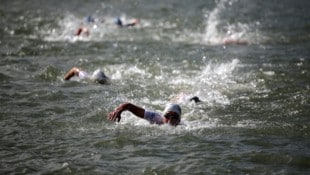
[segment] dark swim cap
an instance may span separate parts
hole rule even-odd
[[[123,26],[123,24],[120,18],[121,17],[117,17],[114,22],[115,24],[119,26]]]

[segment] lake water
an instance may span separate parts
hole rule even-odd
[[[251,0],[199,0],[195,1],[175,0],[144,1],[140,0],[101,1],[97,0],[85,1],[2,0],[0,7],[0,56],[0,110],[0,174],[310,174],[310,1],[306,0],[263,1]],[[181,94],[186,97],[178,101],[182,108],[182,124],[177,127],[151,125],[127,112],[123,113],[121,123],[114,123],[107,120],[107,114],[123,102],[129,102],[161,113],[165,104]],[[64,74],[74,66],[90,72],[100,68],[113,82],[109,85],[102,85],[75,78],[69,81],[63,81]],[[126,22],[138,17],[140,23],[132,27],[124,28],[117,27],[113,22],[117,16]],[[82,23],[91,31],[89,35],[74,36],[74,33]],[[183,99],[192,96],[198,96],[203,102],[196,105]],[[85,18],[91,14],[96,20],[92,23],[86,23]]]

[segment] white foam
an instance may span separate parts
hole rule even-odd
[[[188,119],[183,117],[181,123],[176,128],[171,126],[167,124],[162,125],[150,124],[145,120],[139,118],[128,113],[124,113],[121,121],[114,126],[113,127],[109,127],[109,129],[123,128],[128,126],[131,127],[136,127],[139,129],[136,131],[141,130],[141,127],[145,129],[142,130],[149,129],[153,129],[151,130],[160,135],[163,135],[157,131],[163,131],[161,132],[172,134],[188,132],[197,131],[204,129],[226,128],[254,128],[260,125],[265,124],[263,122],[251,120],[245,120],[239,121],[236,123],[229,124],[225,124],[219,119],[206,116],[205,115],[204,119],[189,120]]]
[[[273,71],[263,71],[264,74],[270,76],[276,75],[275,74],[275,72]]]
[[[262,37],[260,33],[257,28],[260,24],[260,21],[246,22],[239,22],[238,17],[230,22],[224,14],[234,5],[238,6],[239,1],[235,0],[220,0],[212,11],[205,15],[206,17],[206,26],[204,38],[204,42],[208,44],[214,44],[237,43],[245,43],[243,44],[250,43],[248,44],[254,43],[258,43]],[[231,11],[229,15],[234,15]]]
[[[198,71],[196,75],[178,74],[176,74],[181,76],[173,76],[174,82],[170,82],[175,86],[183,86],[188,87],[185,92],[181,92],[177,95],[180,95],[180,93],[185,93],[179,97],[179,102],[185,99],[189,99],[191,95],[192,96],[196,95],[200,97],[204,101],[212,105],[227,105],[231,103],[225,94],[230,91],[231,87],[236,85],[238,83],[234,80],[235,76],[234,77],[233,73],[239,65],[239,59],[234,59],[230,62],[217,64],[217,63],[208,62],[200,71]]]
[[[250,121],[240,121],[239,123],[228,126],[223,125],[220,119],[213,116],[209,116],[209,112],[215,107],[225,108],[226,106],[231,104],[234,99],[230,99],[231,94],[241,91],[257,91],[257,80],[243,82],[238,80],[247,79],[247,75],[238,73],[238,68],[243,67],[238,58],[228,61],[219,63],[211,61],[207,62],[196,70],[188,69],[183,70],[181,67],[173,67],[174,71],[170,70],[171,65],[161,65],[162,71],[152,69],[140,67],[139,65],[122,64],[116,65],[110,65],[108,71],[107,75],[122,88],[129,84],[139,86],[138,90],[139,92],[140,88],[154,91],[155,95],[149,94],[141,98],[140,93],[136,98],[135,93],[139,93],[134,88],[131,92],[121,93],[111,101],[113,106],[117,105],[121,102],[127,101],[132,102],[149,110],[154,110],[160,113],[164,109],[164,105],[171,99],[178,96],[177,101],[182,107],[182,124],[178,127],[185,131],[198,130],[206,128],[227,127],[254,127],[257,123]],[[135,116],[129,112],[125,112],[120,123],[107,127],[110,129],[118,128],[127,125],[141,127],[158,127],[157,125],[151,125],[146,121]],[[204,102],[200,104],[195,104],[187,100],[193,96],[197,96]],[[166,131],[168,127],[159,127],[160,130]],[[158,83],[158,89],[154,88]]]
[[[119,65],[110,66],[111,69],[116,70],[115,72],[111,73],[111,78],[116,80],[116,79],[120,80],[121,79],[132,79],[129,77],[134,77],[138,79],[148,78],[152,76],[152,74],[145,69],[143,69],[135,65],[121,64]]]

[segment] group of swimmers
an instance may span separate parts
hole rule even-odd
[[[130,111],[133,114],[138,117],[146,120],[150,122],[148,123],[160,125],[165,124],[169,124],[172,126],[176,126],[180,124],[181,120],[181,116],[182,112],[181,107],[177,104],[173,103],[169,103],[165,108],[162,115],[156,112],[147,110],[139,106],[127,102],[120,105],[113,111],[108,114],[108,119],[115,122],[115,121],[119,122],[121,120],[121,116],[122,112],[126,111]],[[64,77],[64,80],[69,80],[73,77],[77,77],[80,79],[87,79],[97,83],[104,84],[110,84],[111,82],[110,78],[105,75],[104,72],[99,69],[96,70],[91,74],[79,68],[75,67],[74,67],[68,71]],[[195,96],[188,99],[189,101],[193,101],[196,103],[198,103],[202,101],[196,96]]]
[[[181,116],[182,112],[181,108],[178,104],[172,103],[168,104],[165,108],[162,115],[156,112],[146,110],[139,106],[137,106],[131,103],[126,102],[120,105],[113,111],[108,114],[108,119],[111,121],[115,121],[119,122],[121,119],[121,114],[125,111],[129,111],[138,117],[144,119],[148,121],[152,124],[156,124],[160,125],[166,123],[175,126],[179,125],[181,121]],[[70,71],[68,71],[63,80],[69,80],[75,76],[81,79],[88,79],[101,84],[110,84],[111,80],[105,75],[103,71],[99,70],[99,69],[90,74],[74,66]],[[114,20],[114,24],[120,27],[130,27],[134,26],[139,23],[139,19],[134,19],[129,22],[124,22],[119,16]],[[90,32],[88,28],[84,26],[80,26],[74,34],[78,36],[83,35],[89,36]],[[238,45],[249,44],[245,41],[237,40],[232,40],[228,39],[223,41],[223,44],[240,44]],[[186,99],[198,103],[202,101],[196,96]],[[91,16],[87,16],[86,21],[88,23],[92,23],[97,20]]]
[[[127,102],[120,105],[113,111],[108,114],[108,119],[115,122],[115,121],[119,122],[121,119],[121,114],[125,111],[129,111],[138,117],[146,120],[150,123],[160,125],[165,124],[169,124],[173,126],[179,125],[181,121],[181,112],[182,114],[181,108],[178,104],[170,103],[166,106],[163,112],[163,115],[153,111],[149,111],[139,106]],[[111,80],[104,73],[104,72],[98,69],[91,74],[74,66],[73,68],[68,71],[64,77],[64,80],[69,80],[73,77],[77,77],[80,79],[87,79],[97,83],[104,84],[110,84]],[[139,23],[139,19],[134,19],[128,22],[124,22],[119,16],[114,20],[114,24],[120,27],[130,27],[134,26]],[[83,25],[75,31],[75,36],[88,36],[90,33],[89,28]],[[86,23],[92,23],[97,20],[91,16],[86,17]],[[196,103],[201,102],[199,98],[195,96],[188,100],[193,101]]]
[[[130,27],[134,26],[140,22],[138,19],[133,19],[129,21],[125,21],[120,18],[121,17],[116,17],[113,23],[119,27]],[[79,36],[88,36],[90,34],[90,30],[86,25],[82,25],[78,27],[74,34],[74,35]],[[99,21],[99,20],[90,15],[86,17],[86,23],[94,23]],[[101,20],[102,24],[104,21],[105,20]]]
[[[132,27],[140,23],[141,22],[137,19],[135,19],[135,18],[128,21],[122,20],[119,16],[115,18],[113,23],[119,27],[121,28],[126,27]],[[225,38],[221,40],[220,44],[229,45],[245,45],[249,44],[249,42],[245,40],[239,39],[227,38]],[[85,25],[80,25],[82,26],[78,27],[74,34],[76,36],[89,36],[90,34],[90,28]],[[88,24],[97,22],[101,22],[102,23],[106,21],[97,19],[90,15],[86,17],[86,23]]]

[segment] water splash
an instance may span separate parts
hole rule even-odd
[[[193,74],[176,69],[174,69],[173,74],[163,72],[162,71],[154,83],[154,77],[149,69],[143,69],[136,66],[131,67],[127,65],[127,69],[116,69],[121,70],[112,75],[115,78],[122,79],[126,79],[133,76],[135,80],[144,79],[139,86],[143,86],[146,92],[148,88],[147,85],[142,83],[148,82],[155,86],[156,83],[161,85],[159,92],[171,94],[169,99],[180,104],[184,110],[182,117],[182,129],[187,131],[194,130],[198,130],[206,128],[227,127],[255,127],[255,122],[250,121],[238,123],[232,123],[232,125],[221,123],[221,119],[208,114],[211,108],[224,108],[232,103],[228,94],[238,93],[238,90],[242,91],[245,88],[255,90],[252,86],[255,82],[245,84],[242,82],[238,82],[236,77],[243,79],[248,78],[238,74],[237,70],[241,65],[239,59],[233,59],[229,61],[220,63],[208,62]],[[150,96],[150,95],[141,99],[140,97],[133,97],[135,102],[150,110],[154,110],[160,113],[167,99],[162,99],[157,96]],[[141,120],[127,111],[119,125],[127,124],[135,126],[141,126],[146,127],[149,125],[147,121]],[[198,96],[203,102],[197,105],[189,101],[189,98],[194,96]],[[159,130],[168,130],[164,126]],[[134,89],[129,93],[137,93]],[[139,91],[139,93],[145,93],[140,91]],[[144,103],[147,106],[143,106]]]
[[[234,59],[230,62],[224,63],[217,63],[207,62],[204,67],[193,76],[177,77],[175,83],[174,81],[175,86],[180,86],[186,83],[187,87],[186,93],[191,95],[186,95],[177,102],[183,102],[188,101],[189,98],[194,95],[200,97],[205,102],[209,105],[229,105],[230,103],[229,99],[225,94],[229,90],[231,86],[237,83],[234,79],[236,77],[232,74],[240,64],[238,59]]]
[[[259,43],[260,41],[261,35],[258,29],[260,22],[258,21],[252,21],[249,18],[245,20],[246,13],[242,14],[240,8],[242,8],[242,4],[237,0],[220,0],[212,11],[205,15],[206,19],[206,27],[204,36],[203,41],[208,44],[246,44]]]

